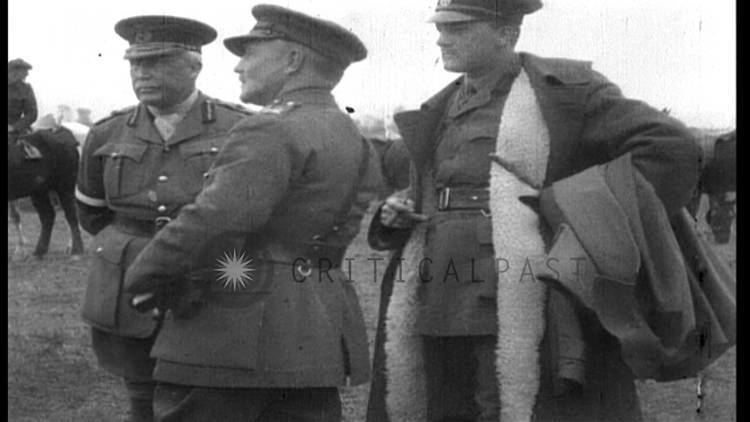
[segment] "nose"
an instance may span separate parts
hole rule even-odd
[[[448,37],[446,36],[445,32],[438,30],[438,38],[436,44],[440,47],[446,47],[450,44],[449,41]]]
[[[146,78],[150,76],[150,72],[149,72],[147,67],[140,63],[133,63],[135,64],[131,64],[131,72],[132,76],[141,79]]]

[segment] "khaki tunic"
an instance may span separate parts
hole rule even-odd
[[[329,387],[366,382],[369,377],[369,355],[363,318],[354,289],[338,266],[336,254],[326,255],[322,250],[343,250],[358,232],[362,210],[350,208],[349,194],[355,189],[365,144],[352,120],[338,108],[329,90],[306,88],[283,93],[274,105],[236,125],[210,173],[205,189],[145,248],[126,273],[126,288],[135,292],[152,291],[160,285],[152,280],[169,280],[216,267],[222,256],[243,256],[252,259],[253,278],[240,286],[213,276],[202,279],[204,303],[196,315],[185,319],[169,311],[152,353],[158,362],[153,376],[160,382],[207,387]],[[382,182],[374,150],[370,151],[364,185],[375,186]],[[321,258],[311,259],[310,266],[302,263],[313,254]]]
[[[239,106],[221,102],[200,94],[168,141],[164,142],[153,124],[153,117],[143,104],[116,113],[96,124],[89,134],[84,146],[78,175],[76,196],[79,201],[82,227],[95,236],[92,243],[94,254],[82,314],[84,321],[101,332],[120,337],[144,339],[152,337],[158,325],[152,315],[135,312],[128,304],[132,296],[122,293],[122,275],[130,263],[152,237],[156,218],[171,218],[198,194],[204,182],[206,173],[225,142],[228,129],[250,113]],[[113,357],[102,364],[117,374],[130,375],[132,366],[117,352],[98,354]],[[150,370],[133,369],[141,375],[150,376]]]

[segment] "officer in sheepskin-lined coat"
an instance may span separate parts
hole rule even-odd
[[[368,421],[637,421],[642,419],[633,378],[658,373],[639,353],[638,345],[647,343],[667,355],[652,339],[672,332],[666,329],[636,345],[634,355],[621,355],[634,343],[618,329],[628,325],[627,312],[610,316],[598,301],[588,307],[538,281],[538,258],[546,255],[564,221],[575,229],[590,230],[595,240],[608,212],[627,202],[628,194],[643,200],[642,212],[659,216],[657,229],[671,234],[666,216],[673,216],[688,200],[698,177],[699,150],[689,131],[681,123],[642,102],[623,97],[619,88],[585,62],[544,58],[514,51],[523,16],[543,7],[539,0],[440,0],[431,21],[436,24],[445,70],[464,74],[416,110],[397,114],[396,121],[413,162],[410,188],[387,199],[372,221],[368,240],[374,248],[398,250],[385,275]],[[635,214],[628,210],[611,217],[611,248],[602,248],[604,258],[620,259],[617,239],[641,226],[621,222]],[[573,192],[582,192],[572,205],[546,192],[558,182],[572,180]],[[692,312],[686,278],[669,300]],[[567,219],[573,205],[594,210],[575,214],[591,217],[591,227]],[[638,273],[637,252],[620,258],[633,265],[625,270],[628,282]],[[564,274],[575,274],[577,261],[573,259],[554,267]],[[638,181],[621,188],[611,175],[625,175]],[[591,258],[600,270],[609,268],[601,253]],[[628,251],[642,250],[647,241],[636,238]],[[651,269],[653,262],[647,258],[641,268]]]

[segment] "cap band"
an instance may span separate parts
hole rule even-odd
[[[197,46],[173,42],[152,42],[154,43],[136,44],[128,48],[125,53],[125,58],[148,55],[165,55],[177,53],[181,51],[189,51],[201,54],[201,48]]]

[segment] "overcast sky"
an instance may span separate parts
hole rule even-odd
[[[736,126],[736,67],[735,2],[727,0],[706,1],[702,0],[544,0],[545,7],[525,19],[518,49],[542,55],[593,61],[595,68],[620,85],[626,95],[644,100],[658,108],[670,108],[675,116],[694,127],[727,128]],[[198,19],[215,27],[219,34],[218,40],[204,48],[204,67],[199,79],[199,87],[208,94],[227,101],[238,102],[239,82],[232,70],[238,60],[221,45],[222,38],[248,32],[254,22],[250,11],[255,2],[228,0],[193,1],[179,0],[130,0],[122,2],[95,0],[9,0],[9,59],[21,57],[34,65],[28,80],[35,89],[42,113],[55,112],[58,104],[92,108],[94,120],[136,102],[130,86],[127,62],[121,58],[128,43],[114,33],[113,26],[119,19],[140,14],[168,14]],[[355,116],[366,114],[386,115],[396,106],[415,107],[456,76],[441,69],[434,26],[425,22],[436,4],[436,0],[389,0],[367,1],[307,0],[268,1],[336,21],[351,29],[363,39],[370,52],[369,59],[351,66],[335,93],[340,105],[355,108]]]

